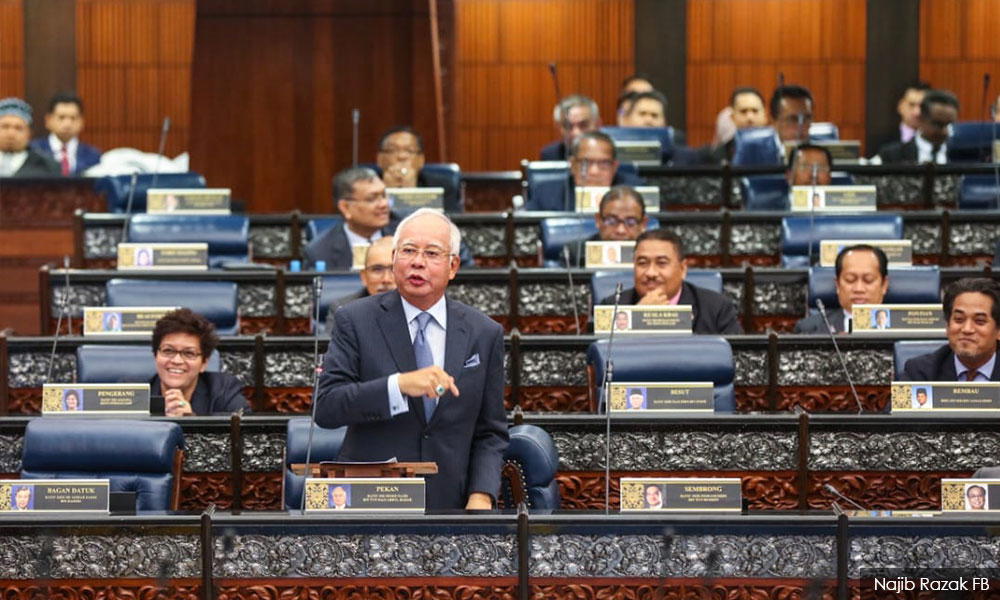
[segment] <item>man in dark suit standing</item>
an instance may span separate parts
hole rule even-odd
[[[954,282],[946,288],[943,305],[948,343],[932,353],[916,357],[907,361],[904,367],[905,379],[911,381],[1000,381],[1000,367],[996,359],[997,347],[1000,335],[1000,288],[994,280],[985,278],[966,278]]]
[[[398,289],[352,302],[335,313],[336,330],[326,355],[318,392],[316,420],[321,427],[349,426],[338,459],[346,461],[380,461],[395,457],[401,461],[432,461],[438,463],[438,474],[427,477],[426,500],[427,509],[490,509],[498,493],[503,454],[509,441],[503,402],[504,372],[503,330],[499,325],[475,309],[445,297],[446,287],[459,268],[460,231],[446,216],[429,209],[420,209],[401,222],[394,239],[393,272]]]
[[[916,135],[907,142],[893,142],[882,147],[874,160],[874,164],[921,164],[931,162],[938,164],[947,164],[947,144],[951,126],[958,118],[959,102],[956,96],[949,91],[939,90],[928,90],[920,104],[920,113]]]
[[[79,136],[84,126],[83,107],[82,100],[74,94],[56,94],[49,103],[49,110],[45,118],[46,129],[50,132],[47,137],[37,138],[31,142],[31,148],[55,161],[59,166],[63,176],[79,175],[91,167],[99,163],[102,153],[96,148],[80,141]]]
[[[881,249],[867,244],[860,244],[843,248],[838,254],[835,263],[835,284],[839,307],[827,307],[826,316],[832,329],[831,333],[844,333],[851,331],[852,308],[854,304],[882,304],[890,283],[887,270],[888,258]],[[826,334],[827,330],[823,315],[816,313],[802,319],[796,323],[793,332],[803,334]]]

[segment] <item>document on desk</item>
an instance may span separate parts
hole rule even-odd
[[[423,513],[425,509],[425,480],[419,476],[412,478],[307,478],[305,484],[305,502],[306,512],[319,513],[334,511],[382,513]]]

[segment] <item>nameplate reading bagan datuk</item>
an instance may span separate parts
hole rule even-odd
[[[444,187],[407,187],[405,188],[386,188],[386,194],[395,210],[414,211],[420,208],[430,208],[444,211]]]
[[[84,328],[83,332],[85,336],[124,336],[151,335],[157,321],[167,313],[178,307],[84,307]]]
[[[109,480],[105,479],[90,480],[86,479],[22,479],[20,480],[0,480],[0,513],[21,512],[76,512],[105,513],[109,512]]]
[[[852,308],[852,331],[868,333],[890,332],[897,333],[903,332],[910,333],[942,333],[946,325],[941,304],[898,304],[864,305],[854,304]]]
[[[635,241],[587,241],[585,245],[585,268],[633,268]]]
[[[95,383],[45,383],[43,387],[42,408],[42,415],[77,416],[150,415],[150,385],[146,383],[103,384]]]
[[[117,270],[155,270],[159,271],[196,270],[208,270],[208,245],[204,243],[157,243],[153,244],[139,243],[118,243],[117,256]]]
[[[596,305],[594,309],[594,334],[608,334],[614,326],[615,333],[628,334],[651,333],[668,334],[692,334],[693,314],[691,305],[623,305],[618,307],[618,312],[614,313],[614,305]]]
[[[637,166],[660,166],[662,163],[662,143],[658,140],[615,140],[615,147],[617,158],[621,163],[631,163]]]
[[[941,512],[992,511],[1000,511],[1000,479],[948,479],[941,479]]]
[[[231,211],[231,190],[227,188],[160,189],[147,190],[147,213],[196,214],[207,215],[211,214],[222,215],[228,215]]]
[[[647,416],[654,416],[678,412],[690,412],[695,411],[714,412],[714,386],[712,382],[680,382],[660,383],[638,382],[615,382],[611,384],[609,405],[612,415]]]
[[[857,212],[876,211],[876,186],[846,185],[844,186],[796,186],[792,187],[791,206],[791,212]]]
[[[411,478],[310,478],[305,481],[306,512],[331,512],[329,511],[423,513],[425,509],[425,481],[421,476]]]
[[[599,211],[600,201],[611,188],[606,186],[581,186],[575,188],[575,211],[582,213],[595,213]],[[659,212],[660,200],[660,190],[658,186],[637,186],[633,188],[642,198],[647,212]]]
[[[621,512],[663,511],[680,512],[733,512],[738,513],[742,511],[742,497],[741,478],[620,478],[621,496]]]
[[[891,412],[926,411],[1000,411],[1000,382],[957,382],[953,381],[931,382],[911,382],[900,381],[891,383]]]
[[[352,262],[351,269],[357,271],[363,270],[365,268],[367,252],[370,246],[366,244],[351,245],[352,257]]]
[[[845,248],[856,245],[863,244],[881,249],[886,255],[889,267],[912,266],[912,240],[821,240],[820,245],[820,267],[835,267],[837,255]]]
[[[835,164],[857,164],[861,155],[861,143],[857,140],[831,140],[817,143],[817,145],[821,146],[829,150]]]

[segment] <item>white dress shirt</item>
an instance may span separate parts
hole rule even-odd
[[[350,246],[368,246],[383,236],[380,230],[375,232],[369,239],[356,233],[351,230],[345,221],[343,227]]]
[[[0,176],[4,177],[8,177],[12,176],[22,167],[28,156],[28,150],[13,153],[0,152]]]
[[[75,172],[77,161],[77,152],[79,144],[78,138],[74,137],[70,141],[66,143],[66,150],[69,163],[69,169],[71,174]],[[62,154],[63,150],[63,143],[53,132],[48,137],[48,143],[56,163],[61,165]]]
[[[410,338],[412,345],[419,328],[416,318],[422,311],[430,314],[432,318],[428,323],[425,329],[425,337],[430,347],[434,365],[443,368],[445,355],[446,341],[447,313],[445,296],[441,296],[440,300],[427,310],[423,311],[401,298]],[[398,382],[399,372],[388,377],[387,384],[390,416],[395,416],[409,411],[409,406],[399,388]]]
[[[921,135],[917,134],[914,138],[917,147],[918,155],[917,160],[918,164],[933,162],[937,164],[947,164],[947,143],[942,144],[935,155],[933,152],[933,145],[924,139]]]

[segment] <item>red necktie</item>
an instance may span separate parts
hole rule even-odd
[[[66,144],[64,143],[61,150],[61,172],[64,177],[70,175],[70,165],[68,157],[68,149]]]

